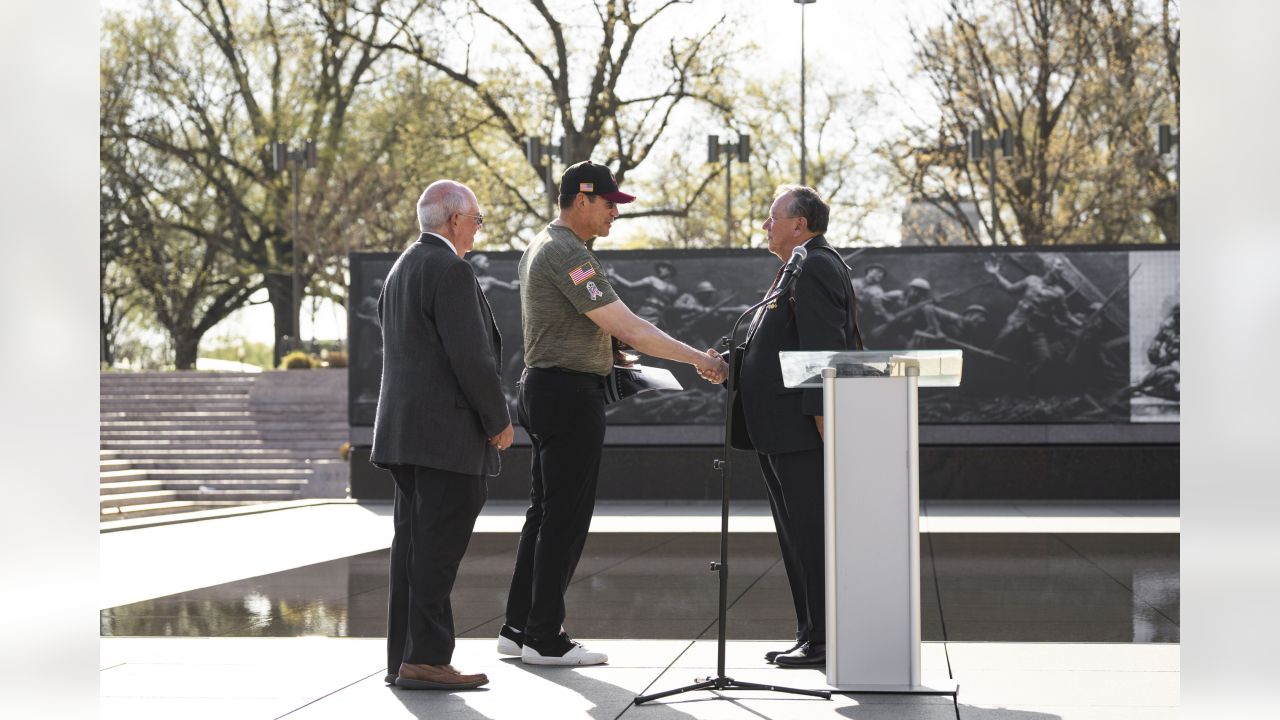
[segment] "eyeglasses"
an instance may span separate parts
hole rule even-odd
[[[472,215],[464,213],[456,213],[459,215],[472,218],[476,221],[476,226],[478,227],[483,226],[484,222],[484,215]]]
[[[791,219],[795,219],[800,216],[789,216],[778,218],[770,215],[767,217],[767,221],[772,223],[776,223],[782,220]]]

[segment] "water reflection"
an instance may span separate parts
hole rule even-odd
[[[1179,642],[1179,551],[1177,535],[1075,535],[933,534],[922,544],[922,631],[924,640],[1038,642]],[[385,637],[388,552],[383,550],[103,610],[99,618],[103,636]],[[718,538],[711,534],[674,536],[613,534],[592,537],[567,598],[573,633],[587,638],[686,638],[714,636],[715,582],[704,561],[718,555]],[[775,537],[768,534],[735,535],[729,630],[731,639],[777,639],[791,635],[791,603]],[[461,567],[453,596],[456,627],[462,637],[490,637],[501,622],[515,536],[487,534],[475,536]]]
[[[100,631],[103,636],[197,636],[286,637],[313,635],[332,637],[385,637],[386,577],[387,552],[379,551],[108,609],[100,613]]]

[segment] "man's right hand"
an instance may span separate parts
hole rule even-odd
[[[701,359],[694,365],[696,366],[699,376],[708,381],[716,384],[723,383],[728,373],[728,366],[720,357],[719,353],[712,349],[708,349],[706,352],[707,357]]]
[[[503,451],[510,447],[514,439],[514,431],[513,427],[510,423],[498,434],[488,439],[489,444],[500,451]]]

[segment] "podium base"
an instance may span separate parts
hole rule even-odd
[[[864,684],[849,683],[843,684],[833,684],[834,692],[845,693],[872,694],[910,694],[933,695],[947,695],[954,696],[958,694],[959,686],[957,681],[949,679],[924,679],[920,685]]]
[[[832,685],[834,693],[845,694],[878,694],[948,696],[952,699],[956,720],[960,720],[958,701],[959,686],[957,681],[947,678],[938,679],[925,677],[919,685],[857,684],[853,683],[837,684]]]

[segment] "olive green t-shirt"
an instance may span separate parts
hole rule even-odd
[[[583,313],[603,307],[617,300],[618,296],[606,278],[604,268],[594,254],[568,227],[548,225],[526,249],[519,264],[520,293],[524,339],[524,362],[529,367],[556,367],[600,375],[609,375],[613,364],[611,337]]]

